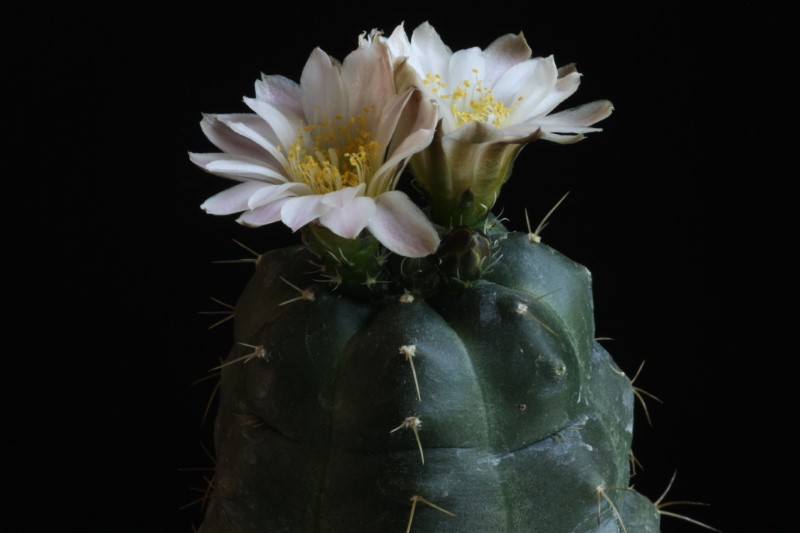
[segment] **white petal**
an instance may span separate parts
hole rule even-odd
[[[200,124],[202,130],[208,139],[217,147],[224,152],[256,158],[264,155],[264,150],[251,140],[230,129],[219,117],[214,115],[204,114]],[[240,118],[245,115],[226,115],[225,117]]]
[[[486,79],[495,82],[511,67],[530,58],[532,52],[521,32],[517,35],[509,34],[499,37],[487,47],[484,53],[486,64],[486,71],[484,75]]]
[[[283,204],[281,211],[281,220],[295,232],[306,224],[316,219],[331,209],[330,207],[322,203],[322,195],[310,195],[304,196],[287,198]]]
[[[546,58],[537,58],[528,60],[511,67],[495,84],[492,88],[493,94],[496,99],[504,102],[508,105],[524,105],[533,107],[540,102],[553,90],[558,75],[553,56]],[[518,99],[519,95],[523,97],[522,104]]]
[[[390,36],[386,39],[386,43],[389,48],[392,55],[395,59],[398,59],[409,56],[411,49],[410,42],[404,28],[403,22],[397,26]]]
[[[189,157],[192,162],[209,172],[240,181],[248,179],[260,180],[270,183],[277,183],[286,182],[287,178],[282,172],[263,163],[243,156],[237,156],[232,154],[218,153],[201,154],[197,153],[190,153]]]
[[[432,253],[436,250],[440,242],[436,230],[423,212],[402,191],[389,191],[378,197],[376,201],[376,211],[367,227],[377,239],[389,250],[400,255],[408,257],[423,257]]]
[[[248,227],[256,227],[276,222],[281,220],[281,212],[283,205],[289,198],[284,198],[266,205],[244,213],[237,219],[237,222]]]
[[[344,85],[349,91],[349,105],[350,117],[363,113],[365,108],[369,110],[366,117],[370,126],[378,122],[380,112],[395,92],[393,72],[387,46],[376,40],[367,46],[359,48],[347,56],[343,63],[341,75]],[[375,127],[370,127],[371,132]]]
[[[551,133],[544,131],[540,137],[542,140],[546,140],[560,144],[572,144],[582,140],[586,137],[582,134],[568,135],[561,134]]]
[[[583,131],[599,131],[595,129],[585,130],[579,129],[582,127],[587,127],[608,117],[613,110],[613,106],[611,102],[607,100],[600,100],[569,109],[538,119],[540,124],[550,131],[578,132]]]
[[[282,168],[288,165],[286,158],[276,147],[281,145],[280,141],[271,128],[261,118],[256,115],[248,115],[257,119],[248,122],[230,119],[224,116],[218,118],[233,131],[246,138],[251,140],[259,146],[264,149],[268,157],[271,156],[272,162],[278,167]]]
[[[347,205],[357,196],[362,193],[365,187],[364,183],[354,187],[346,187],[323,195],[321,202],[329,207],[341,208]]]
[[[347,115],[347,106],[346,95],[338,64],[320,48],[316,48],[311,54],[302,72],[301,79],[304,112],[307,122],[319,122],[325,117],[334,117],[338,114]]]
[[[269,103],[263,101],[250,98],[244,98],[244,102],[265,121],[275,134],[280,144],[285,147],[290,146],[296,138],[298,133],[298,125],[293,116],[287,117],[286,112]]]
[[[553,90],[542,100],[538,104],[531,106],[524,99],[514,111],[514,117],[522,120],[532,117],[545,115],[549,113],[562,102],[577,91],[580,83],[580,74],[577,72],[572,72],[560,78],[556,82]]]
[[[227,215],[244,211],[248,209],[248,201],[252,195],[265,188],[270,188],[275,187],[262,182],[252,181],[246,181],[225,190],[209,198],[201,205],[201,209],[210,214],[217,215]]]
[[[449,63],[449,67],[446,80],[447,86],[443,89],[447,94],[451,93],[461,84],[465,81],[472,85],[478,79],[484,79],[485,73],[485,60],[481,51],[478,47],[456,51],[451,57]]]
[[[412,35],[411,42],[411,53],[409,61],[422,77],[429,73],[434,74],[446,75],[450,56],[452,55],[452,51],[443,42],[441,38],[435,30],[428,22],[424,22],[415,29]]]
[[[348,205],[339,208],[333,208],[319,218],[320,223],[341,237],[352,239],[357,237],[366,226],[376,212],[376,207],[375,200],[372,198],[362,196],[354,198]]]
[[[255,86],[256,98],[274,105],[283,107],[291,110],[298,115],[303,115],[301,96],[302,96],[300,85],[292,80],[280,75],[266,75],[262,74],[262,79],[255,82]]]
[[[299,196],[311,194],[311,190],[306,184],[289,182],[279,185],[271,185],[260,190],[251,197],[248,202],[247,208],[252,210],[282,198],[293,196]]]

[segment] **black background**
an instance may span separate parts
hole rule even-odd
[[[40,460],[42,473],[79,471],[93,489],[77,496],[95,510],[81,514],[82,525],[104,529],[112,519],[115,531],[189,531],[200,519],[199,506],[177,509],[195,499],[212,462],[202,447],[211,449],[210,420],[201,421],[214,381],[191,385],[228,353],[231,324],[207,331],[213,319],[196,313],[219,308],[208,297],[234,303],[252,268],[247,265],[210,265],[212,260],[247,256],[230,240],[234,238],[260,251],[299,241],[280,224],[254,231],[199,211],[201,201],[230,184],[192,167],[186,151],[214,151],[199,129],[200,113],[241,112],[260,72],[283,74],[295,80],[314,45],[340,58],[354,47],[358,33],[377,27],[389,31],[403,19],[408,30],[429,19],[452,49],[486,45],[503,33],[523,31],[537,56],[554,54],[558,65],[575,62],[583,76],[581,88],[566,104],[571,106],[601,98],[611,99],[617,108],[599,133],[572,147],[538,142],[524,149],[498,203],[513,229],[524,229],[524,207],[537,222],[566,191],[572,192],[543,234],[544,241],[588,267],[593,272],[597,334],[615,338],[605,345],[629,376],[646,360],[638,385],[661,398],[665,404],[649,402],[654,428],[638,412],[634,450],[645,469],[633,479],[637,489],[655,500],[677,469],[677,479],[669,499],[709,502],[710,508],[686,508],[686,513],[725,531],[735,531],[747,498],[735,481],[753,469],[736,422],[746,416],[739,382],[745,374],[734,355],[748,323],[732,284],[731,228],[743,223],[733,219],[732,192],[720,187],[716,174],[701,169],[709,117],[699,111],[712,57],[699,49],[708,19],[693,11],[657,6],[632,10],[598,6],[527,6],[519,11],[505,6],[418,8],[403,4],[381,11],[352,7],[320,11],[308,6],[289,6],[290,13],[262,15],[242,9],[201,13],[199,22],[143,13],[112,15],[104,25],[83,24],[66,38],[54,33],[24,43],[9,71],[17,98],[9,110],[15,139],[25,154],[25,175],[40,176],[15,203],[27,213],[24,223],[36,236],[17,245],[26,271],[45,272],[46,286],[57,291],[43,308],[37,297],[31,309],[55,323],[46,328],[71,357],[49,356],[49,376],[65,388],[48,419],[70,450]],[[761,14],[744,5],[733,9],[734,28]],[[11,420],[20,428],[40,429],[39,419],[19,411]],[[690,525],[664,518],[663,533],[699,531]],[[747,42],[732,38],[727,53],[747,54]],[[22,449],[30,444],[23,429],[9,438]],[[728,453],[738,458],[735,477]]]

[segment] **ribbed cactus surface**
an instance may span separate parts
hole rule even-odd
[[[590,273],[582,266],[520,233],[493,234],[494,263],[481,279],[455,291],[443,289],[413,296],[388,284],[381,298],[352,298],[309,273],[316,258],[303,246],[265,253],[236,307],[235,344],[222,373],[221,402],[215,428],[217,463],[215,488],[201,532],[390,533],[519,533],[658,532],[659,516],[653,504],[629,488],[629,459],[633,420],[632,384],[594,338]]]

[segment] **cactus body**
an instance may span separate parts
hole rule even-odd
[[[300,246],[266,253],[237,305],[235,343],[229,361],[254,350],[240,344],[263,346],[266,355],[223,367],[220,410],[216,422],[217,468],[215,490],[201,532],[391,533],[407,531],[413,497],[419,497],[409,530],[416,533],[525,532],[549,533],[620,532],[657,533],[659,516],[652,503],[628,488],[633,402],[631,383],[594,339],[590,277],[586,269],[544,245],[530,243],[525,234],[502,234],[493,245],[502,258],[485,276],[456,294],[445,291],[411,301],[393,293],[375,301],[352,299],[310,279],[310,253]],[[314,299],[295,299],[299,293],[280,278],[313,291]]]

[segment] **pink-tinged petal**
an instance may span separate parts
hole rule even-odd
[[[257,227],[273,223],[281,220],[281,212],[283,205],[290,198],[283,198],[266,205],[244,213],[237,219],[237,222],[248,227]]]
[[[517,64],[506,71],[495,84],[492,88],[494,97],[510,106],[517,105],[535,106],[540,102],[553,90],[558,74],[553,57],[544,58],[535,58]],[[523,100],[518,100],[521,95]]]
[[[432,141],[435,131],[434,129],[420,129],[410,135],[396,148],[394,152],[379,168],[373,176],[368,185],[367,194],[374,197],[395,187],[395,180],[403,170],[408,158],[426,148]]]
[[[306,184],[290,182],[278,185],[273,185],[263,188],[252,195],[248,201],[247,208],[252,210],[272,202],[279,199],[294,196],[299,196],[311,194],[311,190]]]
[[[608,117],[613,112],[613,104],[607,100],[600,100],[566,110],[538,119],[538,122],[546,129],[550,131],[575,132],[579,132],[583,130],[575,128],[587,127]],[[587,131],[599,131],[594,128]]]
[[[277,148],[280,144],[280,141],[271,128],[258,115],[247,115],[247,117],[252,117],[252,120],[235,120],[222,116],[219,117],[220,121],[233,131],[238,134],[252,141],[262,148],[266,153],[267,160],[274,166],[282,168],[288,165],[286,158]]]
[[[308,223],[327,213],[332,208],[321,202],[323,195],[310,195],[304,196],[287,198],[281,209],[281,220],[294,231],[296,231]]]
[[[321,202],[329,207],[341,208],[352,202],[354,198],[363,193],[365,187],[364,183],[354,187],[346,187],[323,195]]]
[[[396,92],[400,93],[409,88],[418,88],[424,92],[428,98],[432,98],[433,96],[424,85],[419,73],[416,68],[411,62],[410,58],[405,57],[395,61],[394,68],[394,75],[396,88]]]
[[[502,75],[509,69],[515,65],[524,61],[530,59],[532,52],[522,33],[517,35],[509,34],[500,37],[490,44],[484,52],[486,63],[485,79],[489,81],[490,84],[499,80]]]
[[[366,117],[369,124],[374,125],[379,118],[379,114],[387,102],[395,93],[394,79],[392,67],[387,47],[377,39],[368,45],[358,48],[346,57],[342,66],[341,76],[345,87],[349,88],[349,116],[355,116],[362,113],[367,109]]]
[[[223,152],[257,158],[264,155],[264,150],[253,141],[232,130],[222,121],[215,115],[204,114],[200,124],[202,130],[208,139]],[[227,115],[230,117],[237,117],[241,118],[244,115]]]
[[[474,84],[477,79],[483,79],[485,75],[486,63],[480,48],[474,47],[455,52],[450,58],[448,71],[445,81],[447,86],[441,90],[447,94],[453,93],[458,86],[466,81],[470,84]]]
[[[415,29],[411,38],[411,58],[412,66],[424,77],[427,73],[445,75],[448,68],[449,59],[452,54],[451,49],[444,44],[441,38],[433,27],[428,22],[424,22]]]
[[[244,102],[265,121],[275,134],[281,146],[287,147],[291,145],[297,137],[298,131],[298,125],[293,116],[287,117],[286,113],[270,103],[250,98],[244,98]]]
[[[328,118],[332,118],[339,114],[347,115],[347,104],[345,87],[340,72],[340,67],[331,57],[318,47],[311,54],[301,74],[302,100],[304,112],[307,122],[317,122]]]
[[[394,96],[382,111],[380,120],[375,132],[375,141],[382,147],[388,147],[392,138],[395,134],[398,124],[398,122],[415,89],[409,88],[402,93]]]
[[[262,74],[262,79],[255,82],[255,88],[256,98],[280,107],[290,110],[299,116],[303,115],[302,102],[302,95],[300,85],[292,80],[280,75],[268,75]]]
[[[376,211],[375,199],[361,196],[355,198],[347,205],[340,208],[333,208],[319,218],[319,222],[336,234],[342,237],[352,239],[356,238],[367,225],[374,215]]]
[[[287,181],[287,177],[280,171],[269,166],[265,163],[240,156],[222,153],[211,153],[205,154],[189,153],[190,160],[208,172],[239,181],[250,180],[258,180],[269,183],[279,183]]]
[[[262,189],[275,187],[262,182],[250,181],[246,181],[225,190],[209,198],[201,205],[201,209],[210,214],[217,215],[227,215],[244,211],[248,209],[248,202],[251,197]]]
[[[432,254],[437,248],[440,242],[437,232],[425,214],[402,191],[389,191],[376,198],[376,210],[367,226],[371,233],[389,250],[400,255],[408,257],[422,257]]]

